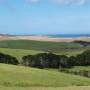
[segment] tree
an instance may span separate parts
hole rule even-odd
[[[68,57],[64,55],[60,55],[60,64],[59,65],[64,68],[68,68],[71,67],[69,63],[69,58]]]
[[[77,66],[78,64],[78,62],[77,57],[73,56],[70,56],[68,62],[70,66]]]
[[[10,55],[5,55],[7,54],[0,53],[0,63],[11,64],[15,65],[19,64],[18,60],[14,57]]]
[[[48,53],[48,58],[47,56],[48,60],[50,69],[51,68],[59,68],[59,62],[60,60],[59,56],[52,53]]]
[[[88,50],[86,51],[81,54],[77,55],[78,63],[78,65],[85,66],[90,65],[90,50]]]
[[[27,55],[29,56],[24,56],[22,59],[22,64],[26,66],[30,66],[34,67],[35,65],[35,56],[33,55]]]

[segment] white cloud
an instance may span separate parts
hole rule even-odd
[[[48,0],[48,1],[62,5],[82,5],[88,2],[90,0]],[[45,1],[43,0],[22,0],[25,1],[27,3],[39,3],[41,1]],[[8,3],[8,0],[0,0],[1,5],[3,3],[4,4]]]
[[[81,5],[85,4],[88,0],[48,0],[48,1],[59,4],[64,5]],[[28,3],[37,3],[41,1],[42,0],[24,0]]]
[[[88,0],[49,0],[59,4],[64,5],[81,5],[85,4]]]

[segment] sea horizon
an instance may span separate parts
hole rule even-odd
[[[45,36],[53,38],[69,38],[82,37],[90,37],[90,34],[0,34],[0,35],[5,36],[5,35],[10,36]]]

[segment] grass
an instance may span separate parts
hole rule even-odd
[[[82,45],[76,43],[72,43],[60,42],[48,42],[38,41],[24,40],[6,40],[4,41],[0,41],[0,47],[3,48],[7,48],[20,49],[35,50],[43,51],[48,52],[49,51],[50,52],[59,53],[72,52],[72,50],[76,52],[76,51],[80,51],[84,49]]]
[[[0,86],[3,87],[8,87],[6,86],[11,87],[58,87],[73,86],[89,86],[90,84],[90,79],[88,78],[83,77],[79,76],[71,75],[59,72],[53,71],[44,70],[40,69],[31,68],[19,66],[8,65],[4,64],[0,64]]]
[[[39,53],[43,53],[45,51],[34,50],[30,50],[18,49],[4,48],[0,48],[0,53],[8,54],[14,56],[15,57],[20,61],[21,61],[23,56],[28,55],[34,55]],[[83,51],[84,50],[80,51],[77,50],[76,52],[74,51],[75,52],[71,51],[66,52],[64,51],[60,53],[54,53],[60,55],[62,54],[63,55],[69,55],[67,56],[75,55],[79,54],[83,52]]]
[[[26,55],[35,55],[36,54],[45,52],[46,51],[35,50],[31,50],[19,49],[5,48],[0,48],[0,53],[8,54],[11,55],[15,57],[20,61],[21,61],[22,57]],[[74,50],[70,51],[72,50],[68,51],[70,50],[66,51],[62,50],[64,51],[62,51],[54,54],[63,55],[72,56],[70,55],[74,56],[83,52],[85,50],[76,50],[72,51]]]
[[[85,77],[77,76],[63,73],[56,70],[45,70],[32,68],[19,66],[16,66],[4,64],[0,64],[0,90],[90,90],[90,79]],[[6,41],[0,41],[0,52],[3,53],[11,55],[17,57],[18,60],[21,60],[22,57],[26,55],[32,54],[33,55],[39,53],[50,51],[57,54],[72,55],[76,55],[83,52],[86,48],[82,47],[80,44],[70,43],[65,43],[47,42],[31,41],[27,40],[10,40]],[[84,69],[85,70],[90,70],[90,67],[75,67],[71,69],[68,70],[73,71],[79,71]],[[84,86],[85,87],[80,87],[82,86]],[[77,87],[78,85],[79,87]]]
[[[16,57],[20,62],[23,56],[31,54],[32,55],[40,53],[42,53],[42,51],[29,50],[19,49],[14,49],[4,48],[0,48],[0,53],[8,54],[13,56]]]
[[[81,86],[77,87],[73,86],[75,87],[26,87],[28,88],[24,87],[0,87],[0,90],[90,90],[90,86]]]
[[[90,71],[90,66],[76,66],[70,69],[66,69],[70,72],[75,72],[86,71]]]
[[[31,54],[31,55],[44,52],[51,52],[55,53],[59,55],[62,55],[60,54],[71,56],[71,55],[73,56],[81,53],[87,48],[82,47],[82,45],[74,43],[66,43],[52,42],[43,42],[37,41],[23,40],[7,40],[3,41],[0,41],[0,52],[2,53],[9,54],[13,56],[17,57],[18,60],[21,61],[21,59],[23,56]]]

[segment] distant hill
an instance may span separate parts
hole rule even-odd
[[[0,34],[0,40],[28,40],[41,41],[55,42],[67,42],[80,41],[85,41],[90,42],[90,37],[88,36],[74,37],[54,37],[46,35],[47,36],[43,35],[16,35],[4,34]]]

